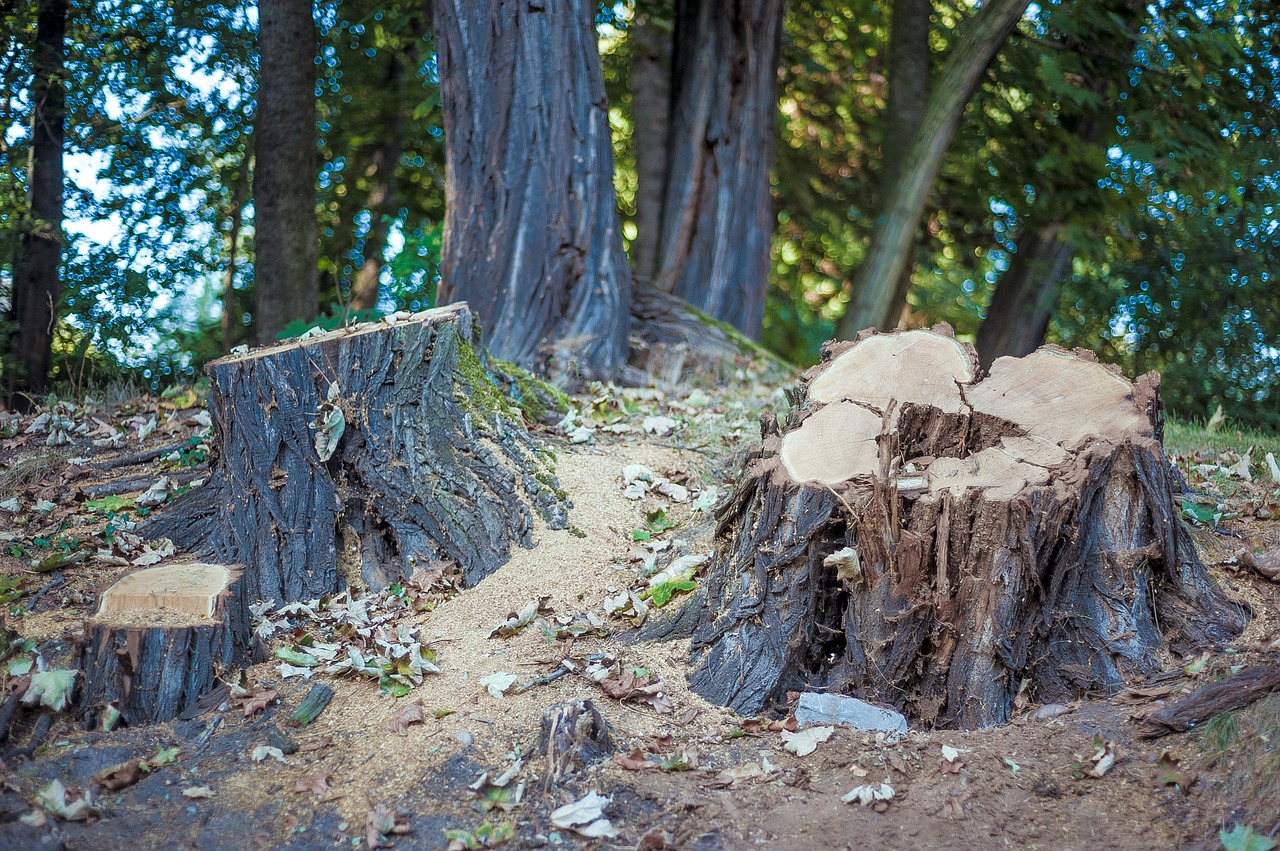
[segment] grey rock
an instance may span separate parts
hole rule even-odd
[[[908,725],[904,716],[896,711],[879,707],[856,698],[840,695],[806,692],[801,695],[795,714],[797,722],[800,726],[812,724],[846,724],[864,731],[908,732]]]

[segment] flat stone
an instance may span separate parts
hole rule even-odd
[[[846,724],[861,730],[891,732],[908,732],[908,725],[904,716],[896,711],[879,707],[856,698],[840,695],[806,692],[801,695],[795,714],[797,722],[800,726],[812,724]]]

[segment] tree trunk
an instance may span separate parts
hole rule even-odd
[[[658,273],[659,251],[671,100],[672,7],[669,2],[650,0],[637,4],[635,21],[629,29],[628,41],[632,55],[631,78],[631,109],[637,178],[636,201],[636,236],[631,245],[636,276],[644,284],[654,284]]]
[[[596,3],[581,0],[467,2],[443,0],[434,6],[445,132],[447,204],[441,270],[440,300],[466,299],[482,321],[494,354],[522,365],[538,365],[587,378],[610,378],[626,358],[631,274],[622,246],[613,185],[613,158],[594,19]]]
[[[385,265],[384,254],[391,222],[396,210],[392,185],[400,153],[400,146],[397,140],[390,139],[378,147],[373,160],[372,187],[369,195],[367,208],[370,215],[369,229],[363,239],[363,263],[356,272],[352,287],[351,308],[357,312],[377,308],[380,292],[380,276]]]
[[[251,624],[241,567],[186,562],[141,569],[126,575],[102,594],[97,614],[87,622],[75,652],[83,678],[79,707],[90,726],[96,725],[103,709],[112,703],[128,725],[168,721],[194,706],[197,700],[218,684],[218,675],[247,665],[250,658]]]
[[[659,284],[720,321],[728,322],[752,338],[760,335],[767,284],[773,219],[769,180],[776,134],[777,78],[785,0],[737,0],[723,5],[705,0],[680,0],[677,4],[672,81],[673,97],[662,220]]]
[[[315,58],[317,41],[310,0],[261,0],[259,7],[260,72],[254,133],[256,154],[254,175],[256,308],[254,318],[257,342],[271,344],[286,326],[296,320],[309,321],[318,315],[318,238],[316,208],[316,137]]]
[[[238,253],[243,220],[243,214],[247,176],[244,170],[248,165],[247,158],[238,177],[233,194],[227,242],[227,267],[224,280],[222,328],[223,350],[228,351],[236,345],[243,326],[243,315],[241,311],[234,286],[238,270]]]
[[[1160,670],[1164,646],[1182,653],[1238,635],[1246,623],[1246,608],[1227,599],[1200,562],[1174,503],[1162,445],[1158,377],[1152,373],[1133,384],[1086,356],[1048,347],[1024,358],[1001,360],[980,383],[975,352],[943,330],[860,336],[856,343],[835,343],[797,385],[798,408],[783,429],[766,420],[764,444],[747,455],[746,475],[719,516],[718,543],[693,636],[694,690],[745,715],[782,703],[788,690],[827,690],[890,705],[925,727],[978,727],[1006,722],[1024,678],[1033,701],[1065,701]]]
[[[877,200],[890,197],[901,177],[905,156],[920,125],[929,96],[931,51],[929,45],[931,26],[932,0],[898,0],[892,5],[888,66],[888,91],[884,117],[884,131],[881,146],[881,171],[878,182]],[[906,305],[911,286],[917,240],[912,241],[911,254],[897,281],[891,315],[900,316]]]
[[[63,236],[65,85],[64,60],[67,0],[38,0],[32,84],[33,121],[29,175],[30,212],[21,221],[22,232],[13,262],[11,318],[17,326],[7,341],[2,374],[7,407],[26,409],[31,402],[25,394],[40,396],[47,387],[52,357],[51,345],[60,297],[60,267]]]
[[[977,345],[982,366],[987,369],[996,358],[1007,356],[1019,357],[1028,354],[1044,343],[1060,283],[1070,270],[1073,252],[1059,224],[1035,228],[1019,242],[1018,249],[1012,256],[1009,267],[1000,277],[984,320],[978,331]]]
[[[380,588],[421,571],[456,563],[470,586],[507,561],[512,543],[530,546],[535,510],[554,529],[567,525],[567,504],[542,456],[525,431],[520,417],[492,383],[471,314],[464,304],[422,312],[405,321],[366,323],[316,337],[212,362],[208,367],[217,454],[209,484],[184,496],[144,531],[220,561],[247,564],[245,586],[250,599],[293,601],[322,596],[349,584]]]
[[[894,304],[895,289],[913,258],[912,245],[941,163],[981,76],[1029,3],[1025,0],[992,0],[982,5],[956,35],[955,44],[928,99],[917,130],[902,163],[896,190],[880,200],[868,251],[853,280],[850,305],[837,328],[839,337],[850,340],[863,328],[888,328],[896,319]]]

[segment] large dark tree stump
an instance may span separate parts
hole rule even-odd
[[[102,593],[96,615],[88,621],[75,650],[82,676],[79,708],[90,724],[95,724],[105,705],[114,704],[127,724],[140,724],[170,720],[190,708],[217,684],[218,675],[243,666],[249,662],[251,627],[247,601],[243,592],[243,569],[239,566],[184,562],[141,569],[126,575]]]
[[[1165,645],[1181,651],[1238,635],[1248,616],[1208,577],[1177,514],[1161,442],[1157,375],[1144,376],[1134,385],[1088,355],[1046,347],[1022,359],[1000,358],[981,382],[974,351],[943,329],[860,336],[855,343],[836,343],[796,385],[797,410],[782,429],[766,419],[763,444],[748,456],[745,477],[719,516],[718,545],[693,638],[696,691],[744,714],[781,702],[787,690],[821,689],[852,694],[897,708],[921,725],[974,727],[1005,722],[1023,678],[1030,680],[1030,698],[1050,702],[1117,688],[1129,678],[1158,670]]]
[[[567,504],[551,472],[525,430],[522,419],[491,381],[478,333],[466,304],[428,310],[399,321],[366,323],[319,336],[212,362],[208,367],[217,454],[209,483],[183,500],[145,531],[216,559],[247,564],[246,586],[251,599],[290,601],[321,596],[353,583],[379,588],[421,569],[456,562],[471,585],[507,561],[513,543],[529,547],[535,510],[555,529],[567,524]]]

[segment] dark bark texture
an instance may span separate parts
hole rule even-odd
[[[1114,691],[1130,678],[1161,670],[1165,647],[1181,653],[1236,636],[1247,621],[1247,608],[1228,600],[1206,572],[1177,513],[1159,435],[1159,404],[1155,376],[1141,379],[1126,399],[1121,379],[1084,357],[1044,349],[1032,359],[1005,364],[990,380],[1007,389],[1056,381],[1080,392],[1054,405],[1039,399],[1008,404],[1009,392],[985,389],[970,370],[951,406],[933,407],[908,392],[886,404],[867,400],[817,402],[808,391],[837,358],[816,367],[797,384],[798,410],[783,429],[766,419],[764,444],[748,454],[741,483],[718,515],[718,544],[693,634],[694,690],[744,715],[783,707],[787,690],[820,690],[851,694],[897,708],[922,727],[978,727],[1006,722],[1024,677],[1032,700],[1059,703],[1095,691]],[[787,468],[787,445],[816,415],[840,404],[879,425],[839,440],[867,440],[875,459],[866,470],[843,481],[797,481]],[[1097,413],[1098,432],[1090,434],[1093,411],[1083,416],[1081,435],[1058,439],[1036,428],[1036,416],[1056,426],[1087,400],[1106,397],[1129,407],[1120,413]],[[826,560],[848,546],[858,554],[853,570]],[[887,359],[863,365],[856,379],[895,368]]]
[[[195,706],[197,700],[219,684],[218,676],[249,664],[252,625],[241,572],[237,569],[209,621],[175,626],[146,626],[131,622],[113,621],[111,616],[88,621],[74,651],[82,675],[78,709],[88,726],[97,726],[103,707],[113,702],[127,724],[135,725],[168,721]]]
[[[724,4],[701,0],[683,0],[677,3],[672,80],[673,92],[661,234],[659,285],[721,321],[728,322],[752,338],[760,335],[766,291],[773,217],[769,178],[776,135],[777,78],[785,0],[734,0]]]
[[[672,3],[662,0],[644,0],[637,4],[635,21],[628,30],[628,42],[632,55],[630,86],[637,184],[635,201],[637,234],[631,245],[636,277],[644,284],[654,284],[658,273],[659,252],[671,98],[671,68],[673,13]]]
[[[317,597],[353,583],[377,588],[448,561],[457,562],[470,586],[507,561],[512,544],[530,546],[535,510],[553,528],[565,528],[568,504],[520,419],[488,377],[477,330],[465,304],[432,310],[395,324],[367,323],[319,337],[210,363],[211,403],[218,452],[209,484],[186,495],[144,531],[221,561],[246,563],[249,598],[281,602]],[[313,425],[336,384],[334,406],[343,412],[346,427],[330,459],[319,457]]]
[[[1223,713],[1241,709],[1280,691],[1280,664],[1273,663],[1256,666],[1233,674],[1203,687],[1191,695],[1147,717],[1143,723],[1140,733],[1147,738],[1156,738],[1193,729],[1198,725]]]
[[[255,214],[255,266],[256,306],[254,321],[258,344],[270,344],[291,321],[314,319],[318,313],[318,262],[315,65],[317,41],[310,0],[263,0],[259,5],[260,70],[255,125],[255,167],[253,183]]]
[[[1020,239],[1007,269],[999,280],[987,311],[987,317],[979,328],[977,345],[982,364],[986,369],[996,358],[1006,356],[1020,357],[1033,351],[1044,342],[1053,313],[1060,283],[1070,270],[1073,251],[1063,232],[1063,226],[1049,225],[1033,229],[1027,237]]]
[[[38,0],[32,83],[33,122],[29,182],[30,210],[21,222],[22,232],[13,262],[13,294],[10,318],[17,324],[6,344],[3,376],[6,404],[12,408],[25,408],[29,403],[24,393],[39,396],[47,387],[52,355],[51,345],[60,291],[64,181],[63,149],[66,117],[64,67],[67,0]]]
[[[613,187],[613,156],[594,20],[596,4],[585,0],[549,0],[539,3],[510,0],[481,3],[443,0],[434,6],[445,130],[447,208],[441,268],[441,301],[466,300],[482,321],[493,354],[524,366],[547,365],[551,371],[591,378],[611,377],[626,358],[631,272],[623,250]]]

